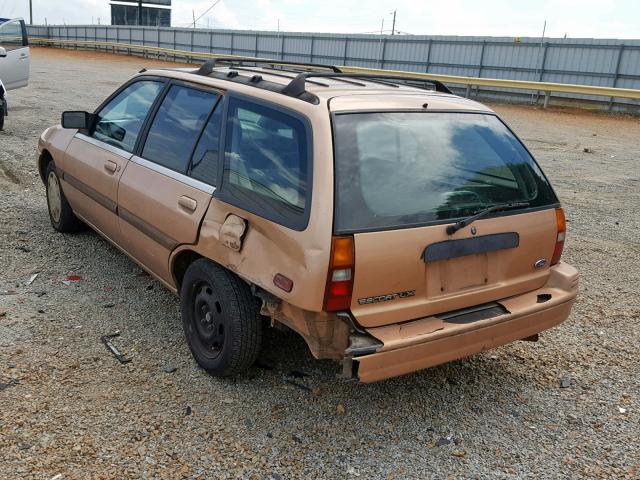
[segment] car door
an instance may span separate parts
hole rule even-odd
[[[122,173],[133,154],[140,132],[153,105],[167,82],[163,80],[143,77],[132,82],[118,91],[98,109],[95,127],[90,131],[78,131],[68,146],[65,159],[58,167],[62,172],[63,188],[74,212],[114,242],[121,245],[117,214],[117,189]]]
[[[144,142],[129,162],[122,176],[118,189],[118,206],[119,222],[124,248],[147,268],[171,284],[171,276],[169,272],[169,257],[172,250],[181,244],[192,244],[196,242],[201,221],[209,205],[214,188],[211,182],[207,182],[207,172],[201,172],[202,161],[196,161],[193,168],[199,172],[190,177],[191,161],[196,146],[206,124],[220,116],[216,106],[220,101],[220,93],[209,89],[182,82],[173,81],[156,108],[153,119],[148,125]],[[212,160],[204,152],[201,156],[205,164]]]
[[[23,20],[11,20],[0,24],[0,47],[4,48],[6,52],[6,57],[0,57],[0,77],[6,90],[10,90],[21,87],[27,86],[29,75],[29,66],[30,60],[29,55],[28,38],[26,32],[26,28]]]

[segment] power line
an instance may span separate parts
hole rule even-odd
[[[193,22],[192,22],[194,29],[197,21],[199,20],[216,6],[222,0],[216,0],[213,4],[198,17],[193,19]]]

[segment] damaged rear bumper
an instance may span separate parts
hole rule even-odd
[[[514,341],[531,337],[564,321],[569,315],[578,290],[578,271],[571,266],[562,262],[552,268],[548,282],[541,288],[527,293],[504,299],[497,302],[502,308],[498,315],[479,319],[476,310],[471,314],[465,313],[470,320],[466,321],[462,314],[453,320],[450,316],[428,317],[403,323],[367,329],[368,333],[383,344],[374,353],[348,358],[346,362],[352,375],[364,383],[372,382],[409,373],[485,351]]]

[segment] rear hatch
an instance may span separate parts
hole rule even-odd
[[[474,306],[540,288],[548,279],[550,262],[556,244],[558,199],[540,169],[526,149],[498,117],[490,113],[426,111],[339,113],[333,116],[336,186],[335,235],[353,235],[355,256],[351,310],[359,324],[365,327],[375,327]],[[492,211],[450,235],[446,227],[495,205],[519,204]]]

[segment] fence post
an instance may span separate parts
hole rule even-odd
[[[383,40],[381,56],[380,61],[380,69],[384,69],[385,59],[386,53],[387,39],[388,41],[387,37],[384,37]]]
[[[283,60],[284,58],[284,49],[285,39],[285,35],[283,35],[281,36],[280,49],[280,60]]]
[[[344,40],[344,45],[343,60],[342,65],[346,65],[347,61],[348,40],[348,37],[345,37]]]
[[[484,59],[486,43],[486,40],[484,40],[483,39],[481,48],[479,64],[478,73],[477,75],[479,78],[482,77],[482,72]],[[475,87],[476,93],[475,92],[476,96],[477,97],[479,93],[479,85],[476,85],[476,89]]]
[[[255,34],[255,41],[254,45],[255,49],[255,55],[254,55],[257,59],[259,51],[258,49],[259,37],[259,36],[257,32]]]
[[[314,51],[314,46],[315,38],[312,34],[311,38],[310,55],[310,63],[313,63]]]
[[[432,45],[432,39],[430,38],[428,42],[428,47],[426,61],[425,69],[425,73],[429,73],[430,61]]]
[[[547,57],[547,53],[549,46],[549,42],[545,42],[543,52],[541,65],[540,70],[537,81],[540,82],[542,81],[545,70],[546,59]],[[539,96],[540,91],[536,91],[535,102],[536,106],[538,104]],[[544,100],[548,102],[548,98],[544,98],[546,99]]]
[[[618,82],[621,63],[622,58],[625,46],[625,44],[621,44],[619,48],[618,53],[614,78],[612,87],[616,88]],[[608,106],[608,110],[611,111],[613,107],[614,97],[611,97]]]
[[[235,35],[233,31],[231,33],[230,50],[230,54],[233,55],[234,53],[234,43]]]

